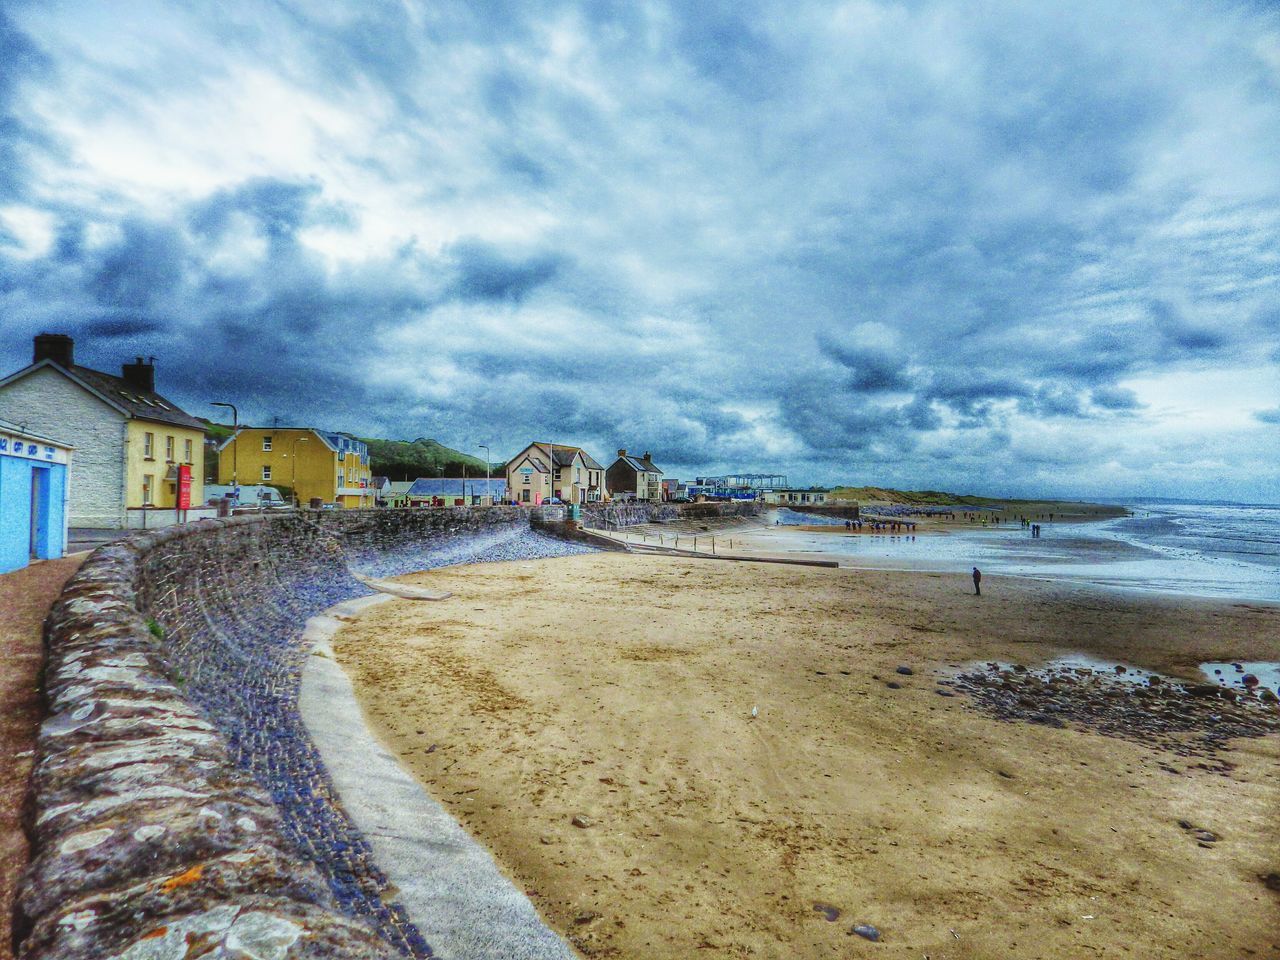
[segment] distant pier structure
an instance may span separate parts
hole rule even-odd
[[[753,499],[770,490],[788,488],[788,476],[780,474],[748,473],[735,473],[712,477],[697,477],[694,483],[688,485],[690,496],[703,495],[714,497],[734,499]]]

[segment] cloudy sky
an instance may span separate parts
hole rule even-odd
[[[72,332],[80,363],[110,369],[134,354],[156,355],[161,390],[199,415],[215,415],[207,400],[233,399],[250,422],[292,421],[389,437],[430,436],[472,452],[480,442],[507,457],[531,437],[581,443],[602,459],[618,446],[650,451],[671,476],[733,469],[787,472],[794,481],[871,483],[1036,495],[1185,495],[1280,501],[1280,11],[1271,3],[1153,0],[1057,3],[851,2],[341,2],[0,2],[0,367],[24,366],[36,331]]]

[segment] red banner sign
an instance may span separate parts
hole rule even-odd
[[[178,470],[177,497],[177,508],[183,510],[191,509],[191,488],[192,478],[190,465],[179,465]]]

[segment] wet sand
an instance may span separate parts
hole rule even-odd
[[[976,659],[1036,664],[1074,650],[1196,680],[1199,661],[1280,659],[1280,606],[1131,595],[1066,584],[988,577],[980,599],[962,575],[777,566],[600,553],[559,560],[451,568],[401,579],[455,594],[439,604],[388,603],[340,632],[335,645],[376,732],[495,857],[550,922],[588,956],[628,958],[751,957],[1114,958],[1271,956],[1280,948],[1280,897],[1261,878],[1280,869],[1278,737],[1235,741],[1225,776],[1144,744],[1091,732],[1000,721],[957,697],[939,697],[937,679]],[[1202,848],[1180,819],[1222,838]],[[865,922],[882,932],[875,945],[849,932]]]

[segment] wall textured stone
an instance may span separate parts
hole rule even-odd
[[[615,529],[662,520],[687,519],[703,519],[738,516],[758,516],[764,512],[764,506],[756,501],[711,501],[699,503],[680,504],[668,503],[616,503],[595,505],[589,504],[582,507],[582,520],[584,528]]]
[[[125,419],[121,413],[54,371],[44,368],[0,389],[0,417],[22,424],[34,432],[71,445],[74,449],[71,460],[69,518],[72,527],[121,528],[125,520],[124,467]]]
[[[296,711],[297,691],[305,651],[299,639],[305,619],[344,599],[369,593],[350,569],[386,574],[433,566],[531,536],[523,510],[498,507],[472,510],[310,512],[211,520],[134,535],[95,551],[68,585],[48,618],[45,690],[49,716],[42,727],[33,785],[32,862],[19,895],[18,933],[22,960],[178,960],[189,956],[359,958],[432,955],[395,899],[364,840],[344,814]],[[527,555],[540,546],[524,544],[512,555]]]

